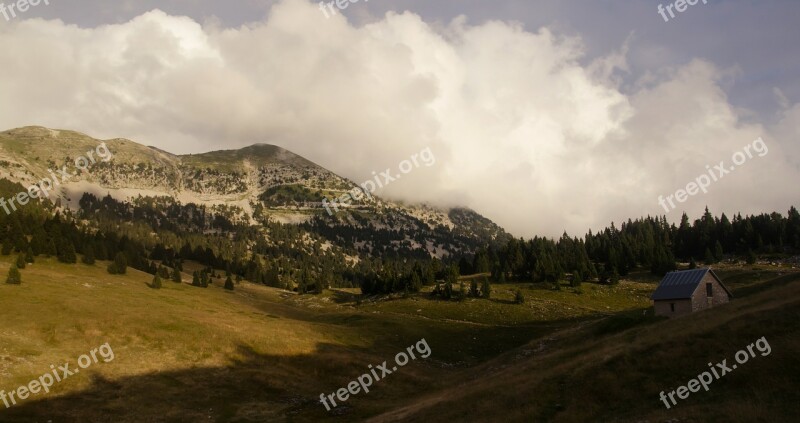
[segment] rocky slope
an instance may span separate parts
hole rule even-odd
[[[299,224],[324,235],[333,242],[372,253],[388,248],[419,252],[424,249],[430,255],[441,257],[451,254],[470,253],[482,245],[508,240],[508,234],[492,222],[468,209],[443,210],[428,206],[400,204],[374,197],[365,197],[331,217],[322,205],[322,198],[335,198],[358,187],[355,183],[280,147],[266,144],[258,144],[237,150],[216,151],[202,154],[176,155],[126,139],[99,140],[78,132],[37,127],[26,127],[0,132],[0,177],[29,186],[45,178],[60,179],[49,198],[67,208],[77,211],[79,198],[87,192],[99,197],[109,195],[122,202],[141,197],[171,197],[184,204],[223,206],[239,214],[238,218],[254,224],[272,222]]]

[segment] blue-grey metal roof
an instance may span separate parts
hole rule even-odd
[[[698,285],[709,271],[721,283],[719,279],[709,267],[689,270],[668,272],[664,277],[651,297],[652,300],[689,299],[692,296]],[[724,288],[730,296],[730,292],[723,286],[723,290]]]

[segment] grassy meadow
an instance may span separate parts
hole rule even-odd
[[[493,285],[492,300],[468,299],[462,302],[433,300],[426,292],[409,296],[371,297],[359,300],[358,290],[330,290],[319,296],[298,294],[243,282],[233,292],[223,291],[221,278],[207,289],[189,286],[190,275],[184,273],[184,284],[164,281],[162,290],[150,289],[151,276],[129,268],[127,276],[111,276],[105,271],[106,263],[65,265],[42,257],[22,271],[22,286],[0,284],[0,390],[10,391],[49,371],[49,365],[74,364],[80,355],[109,342],[116,359],[98,363],[54,386],[50,394],[33,397],[5,411],[0,405],[0,421],[111,422],[167,421],[261,422],[364,421],[429,421],[483,415],[490,420],[490,410],[507,410],[525,398],[529,405],[509,414],[509,421],[523,421],[524,415],[537,415],[544,421],[574,421],[587,415],[568,408],[577,400],[572,390],[595,395],[594,388],[574,385],[583,378],[606,383],[619,372],[628,372],[635,383],[645,383],[648,371],[663,372],[647,356],[667,361],[654,350],[659,336],[649,329],[657,325],[673,332],[690,319],[665,322],[653,318],[648,298],[656,283],[646,277],[609,286],[586,283],[578,290],[564,285],[559,292],[537,284]],[[413,361],[373,387],[369,394],[359,393],[329,413],[319,402],[319,393],[332,393],[367,371],[367,366],[387,361],[424,337],[433,351],[429,359]],[[794,273],[778,275],[778,270],[729,269],[732,289],[754,296],[765,296],[765,280],[795,290]],[[682,365],[684,373],[648,382],[664,389],[695,374],[692,366]],[[706,312],[696,333],[729,323]],[[709,347],[715,360],[736,349]],[[6,275],[13,257],[0,257],[0,274]],[[526,296],[525,304],[512,303],[517,288]],[[656,410],[659,404],[654,400],[640,406],[640,411]],[[603,404],[590,397],[585,405],[589,411]],[[685,349],[692,341],[684,333],[679,345]],[[741,348],[738,339],[720,344]],[[733,338],[719,330],[715,336]],[[792,303],[784,297],[782,307]],[[634,398],[621,398],[624,405]],[[608,370],[597,367],[610,363]]]

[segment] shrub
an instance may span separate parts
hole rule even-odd
[[[515,303],[518,304],[522,304],[526,301],[525,300],[524,296],[520,290],[517,290],[515,296]]]

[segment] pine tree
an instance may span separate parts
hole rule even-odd
[[[157,272],[154,276],[152,284],[152,288],[155,289],[161,289],[162,287],[162,281],[160,276]]]
[[[2,255],[6,256],[10,254],[13,249],[13,243],[11,239],[6,237],[3,241],[2,246]]]
[[[707,265],[714,264],[716,261],[709,248],[705,249],[704,259],[704,263]]]
[[[752,249],[749,249],[747,253],[746,260],[747,264],[748,264],[752,265],[756,263],[757,259],[756,255],[755,254]]]
[[[446,299],[451,299],[453,294],[453,287],[451,282],[448,281],[445,283],[443,297]]]
[[[482,297],[485,299],[490,299],[491,297],[491,287],[490,283],[488,279],[484,277],[483,280],[481,288]]]
[[[171,280],[176,283],[182,283],[182,278],[181,274],[176,265],[173,269],[171,277]]]
[[[690,269],[695,269],[697,268],[697,264],[694,258],[693,257],[690,259],[689,268]]]
[[[472,279],[470,285],[470,294],[473,298],[477,298],[481,295],[479,295],[478,286],[476,279]]]
[[[417,292],[421,291],[422,285],[422,280],[419,275],[416,271],[413,271],[411,276],[410,287],[410,291]]]
[[[27,249],[25,257],[25,261],[29,264],[31,264],[35,263],[35,260],[32,248],[29,246]]]
[[[94,250],[94,249],[90,242],[84,249],[84,253],[82,259],[82,263],[86,264],[87,265],[94,265],[96,261]]]
[[[58,260],[63,263],[72,264],[77,262],[77,257],[74,246],[69,240],[64,240],[58,250]]]
[[[127,270],[127,259],[124,253],[120,252],[115,255],[114,261],[109,265],[107,269],[108,273],[113,274],[122,275],[126,274]]]
[[[612,268],[612,271],[610,277],[610,284],[612,285],[616,285],[618,284],[620,280],[620,276],[616,269],[617,268]]]
[[[517,290],[515,294],[515,303],[518,304],[522,304],[525,302],[525,298],[521,291],[519,290]]]
[[[16,263],[16,267],[19,269],[25,269],[26,267],[26,261],[24,255],[20,253],[17,257]]]
[[[199,278],[199,273],[198,271],[194,271],[193,274],[192,286],[201,286],[200,277]]]
[[[232,279],[230,275],[228,276],[227,276],[224,287],[224,289],[231,291],[235,290],[234,289],[234,284]]]
[[[47,242],[47,246],[45,252],[46,257],[51,257],[55,255],[57,255],[58,251],[56,247],[56,245],[53,239],[51,239]]]
[[[576,288],[580,287],[583,281],[582,274],[577,269],[575,272],[574,270],[572,281],[571,279],[570,285],[571,287]]]
[[[719,262],[723,260],[723,257],[724,253],[723,248],[720,242],[718,240],[715,245],[715,251],[714,256],[716,260],[716,262]]]
[[[459,284],[458,300],[461,301],[465,300],[467,295],[467,291],[466,290],[465,285],[462,280]]]
[[[12,266],[9,271],[8,274],[6,282],[8,284],[19,285],[21,284],[21,275],[16,265],[12,265]]]

